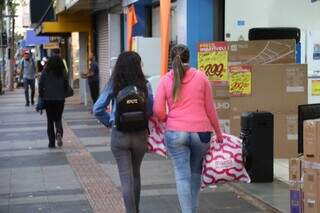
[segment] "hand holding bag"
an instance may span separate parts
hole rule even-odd
[[[242,154],[242,140],[232,135],[223,134],[223,143],[217,143],[217,137],[215,136],[211,139],[210,146],[206,155],[203,161],[202,180],[202,187],[213,185],[220,183],[230,182],[237,181],[243,182],[250,183],[250,177],[245,169]]]

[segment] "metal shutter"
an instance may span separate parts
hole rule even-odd
[[[99,67],[100,75],[100,90],[102,90],[106,84],[109,79],[109,63],[110,59],[109,52],[109,34],[108,19],[108,15],[107,11],[102,11],[97,14],[97,58]]]

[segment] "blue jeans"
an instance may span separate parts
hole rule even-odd
[[[23,81],[24,88],[25,92],[25,96],[26,104],[29,104],[30,103],[29,98],[29,86],[31,90],[31,102],[32,106],[34,103],[35,87],[35,79],[30,79],[24,78]]]
[[[200,138],[198,133],[185,132],[167,131],[165,134],[165,142],[174,167],[176,183],[178,197],[182,213],[196,213],[198,208],[199,198],[198,200],[199,194],[201,181],[202,165],[202,161],[209,147],[209,143],[201,142]]]

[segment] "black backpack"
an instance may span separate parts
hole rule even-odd
[[[116,97],[116,104],[115,123],[116,127],[119,131],[126,132],[131,132],[144,130],[148,129],[148,125],[147,106],[146,94],[142,91],[136,86],[130,85],[120,90]]]

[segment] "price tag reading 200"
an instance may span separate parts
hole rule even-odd
[[[252,89],[252,85],[251,80],[252,82],[251,70],[252,70],[251,66],[247,65],[238,66],[231,66],[229,69],[229,92],[231,96],[249,96],[252,94],[251,89]]]
[[[209,80],[215,82],[224,82],[228,81],[228,46],[226,42],[212,42],[208,43],[200,43],[198,47],[198,69],[202,71],[207,75]]]

